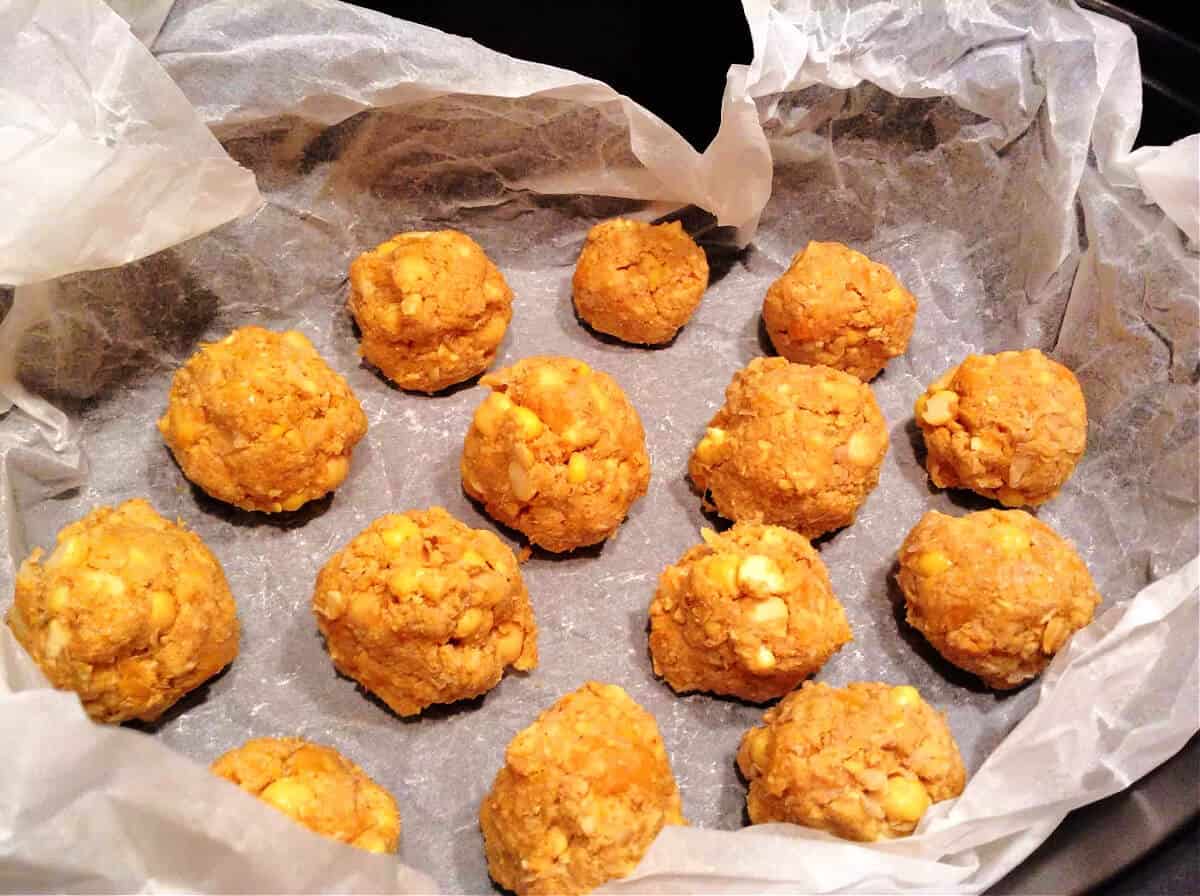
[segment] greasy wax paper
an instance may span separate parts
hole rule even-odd
[[[0,777],[0,850],[13,888],[490,891],[475,814],[510,738],[560,695],[592,677],[621,684],[659,720],[693,828],[665,830],[623,891],[980,891],[1029,853],[1072,808],[1121,789],[1175,752],[1197,728],[1196,249],[1141,191],[1185,172],[1141,170],[1127,154],[1138,119],[1136,54],[1128,31],[1068,6],[962,3],[949,13],[896,4],[747,4],[756,59],[730,71],[720,135],[705,154],[696,153],[658,119],[593,80],[493,54],[471,42],[332,2],[178,3],[152,45],[157,58],[238,163],[254,172],[267,203],[259,212],[128,266],[63,278],[50,286],[51,325],[26,329],[15,357],[23,384],[62,410],[66,430],[14,411],[0,423],[9,498],[3,591],[11,591],[12,563],[93,506],[139,496],[196,529],[222,561],[239,604],[243,650],[229,670],[142,733],[90,725],[71,696],[47,691],[6,630],[0,634],[0,723],[13,760]],[[745,791],[732,762],[737,741],[762,708],[700,695],[679,698],[650,674],[644,615],[658,574],[710,526],[685,478],[686,460],[735,370],[767,350],[758,315],[764,290],[808,239],[840,239],[889,264],[922,304],[911,347],[873,385],[893,437],[880,483],[853,526],[818,543],[856,636],[818,675],[832,684],[874,679],[915,684],[948,718],[973,777],[961,799],[933,807],[914,838],[864,847],[784,824],[743,830]],[[523,568],[541,629],[539,669],[507,678],[485,697],[402,721],[332,669],[308,608],[314,576],[326,559],[378,514],[439,503],[473,526],[495,528],[460,492],[460,442],[484,390],[472,383],[429,398],[400,392],[362,365],[344,304],[349,260],[398,230],[448,226],[470,232],[500,266],[517,297],[498,365],[535,353],[568,353],[616,376],[643,417],[653,469],[651,488],[608,544],[560,558],[537,552]],[[910,406],[925,384],[969,352],[1037,345],[1077,370],[1090,406],[1089,451],[1062,493],[1038,514],[1079,546],[1105,598],[1095,623],[1076,637],[1037,684],[996,695],[942,661],[905,623],[891,574],[900,540],[928,507],[962,514],[986,501],[929,489]],[[249,515],[215,503],[185,482],[154,428],[174,369],[199,343],[245,324],[301,328],[357,391],[371,423],[345,484],[330,498],[285,518]],[[578,325],[569,300],[572,265],[590,224],[617,213],[648,217],[685,202],[709,209],[724,229],[711,233],[712,284],[695,318],[668,347],[641,350],[598,338]],[[249,737],[295,734],[337,746],[398,798],[404,822],[399,857],[407,868],[314,837],[207,774],[201,766]],[[78,444],[89,459],[86,477],[70,461]]]

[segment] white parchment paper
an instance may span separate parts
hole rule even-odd
[[[979,892],[1023,858],[1075,807],[1121,789],[1176,752],[1197,728],[1197,255],[1147,192],[1187,173],[1183,163],[1156,172],[1128,153],[1139,115],[1136,53],[1128,30],[1066,6],[964,2],[942,13],[925,4],[747,3],[755,62],[730,71],[720,136],[700,154],[652,114],[586,77],[497,55],[471,42],[326,0],[178,3],[153,42],[154,54],[235,161],[255,174],[267,203],[259,212],[180,244],[239,212],[224,194],[217,219],[144,249],[145,227],[111,206],[113,251],[143,261],[34,286],[50,322],[6,317],[18,385],[60,418],[11,411],[1,422],[4,552],[0,591],[10,594],[13,563],[93,506],[140,495],[197,530],[223,562],[239,605],[244,647],[232,667],[146,732],[92,726],[71,696],[49,691],[6,630],[0,631],[0,736],[11,758],[0,775],[0,886],[20,890],[489,891],[475,814],[511,736],[558,696],[591,677],[620,683],[659,719],[693,828],[664,831],[633,878],[608,887],[627,892]],[[762,709],[699,695],[679,699],[650,674],[644,615],[659,571],[696,540],[705,519],[684,477],[686,459],[734,371],[765,350],[758,314],[764,291],[806,239],[841,239],[890,264],[922,303],[912,347],[873,384],[893,434],[880,485],[853,526],[819,543],[856,637],[819,675],[833,684],[872,679],[914,683],[948,717],[973,777],[960,799],[933,807],[914,838],[866,847],[787,825],[743,828],[744,787],[732,764],[737,742]],[[643,417],[654,470],[650,492],[606,546],[560,559],[537,553],[524,569],[542,632],[540,669],[508,678],[484,698],[401,721],[332,670],[307,608],[316,571],[329,555],[380,513],[440,503],[474,526],[492,525],[461,493],[456,472],[462,436],[484,390],[469,385],[432,398],[401,394],[359,363],[345,304],[345,270],[356,253],[400,229],[456,226],[478,238],[515,288],[515,319],[498,364],[537,352],[569,353],[617,376]],[[928,489],[910,406],[925,384],[966,353],[1038,344],[1078,371],[1092,416],[1088,453],[1063,493],[1038,514],[1079,546],[1106,600],[1095,623],[1075,637],[1038,684],[998,696],[941,661],[903,622],[891,576],[897,545],[927,507],[962,513],[985,502]],[[285,520],[237,513],[187,486],[153,428],[174,369],[203,340],[248,323],[302,328],[359,394],[371,422],[346,484],[330,499]],[[707,208],[728,231],[709,248],[714,280],[697,315],[669,347],[646,351],[595,339],[570,310],[570,274],[588,226],[617,212],[647,217],[684,202]],[[314,836],[204,771],[209,760],[252,736],[297,734],[337,746],[398,797],[404,821],[400,859],[373,858]],[[86,15],[59,43],[91,39]]]

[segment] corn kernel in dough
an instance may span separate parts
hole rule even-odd
[[[38,548],[23,562],[17,575],[14,602],[7,619],[10,628],[56,689],[76,691],[87,713],[96,721],[117,723],[135,718],[152,723],[183,696],[228,666],[238,651],[239,631],[235,605],[219,563],[197,535],[161,517],[144,499],[133,499],[114,508],[99,507],[58,533],[56,548],[46,558]]]
[[[355,260],[351,265],[349,307],[361,331],[361,355],[402,389],[432,393],[473,377],[491,366],[512,316],[512,292],[501,273],[473,239],[456,230],[400,233]]]
[[[1087,413],[1084,395],[1073,372],[1034,349],[979,356],[973,355],[935,381],[915,403],[915,416],[927,448],[926,463],[932,483],[942,488],[967,488],[1010,507],[1037,506],[1052,498],[1066,481],[1086,449]]]
[[[899,283],[889,268],[840,243],[813,241],[795,255],[789,268],[768,290],[763,307],[764,322],[773,345],[780,354],[793,362],[834,367],[852,374],[867,382],[879,373],[889,360],[905,352],[914,326],[917,307],[916,299]]]
[[[529,727],[518,733],[507,748],[505,761],[480,809],[480,821],[491,878],[517,895],[586,893],[608,880],[630,874],[663,826],[685,824],[678,790],[655,719],[616,685],[590,682],[556,702]]]
[[[783,696],[805,678],[815,673],[852,636],[841,604],[834,595],[824,563],[805,537],[785,528],[739,522],[721,535],[704,529],[704,543],[690,548],[676,564],[664,570],[650,608],[650,647],[655,673],[662,676],[676,692],[705,691],[760,702]]]
[[[440,507],[380,517],[327,562],[318,577],[313,598],[313,609],[336,668],[376,695],[401,716],[414,715],[433,703],[450,703],[480,695],[496,685],[508,666],[524,672],[537,666],[537,630],[525,585],[512,551],[492,533],[469,528]]]
[[[574,303],[581,318],[596,330],[633,344],[660,344],[670,341],[696,310],[708,283],[707,257],[677,221],[657,226],[628,219],[612,219],[593,226],[580,255],[573,279]]]
[[[219,342],[205,345],[177,372],[170,391],[167,411],[157,425],[186,477],[214,498],[246,510],[269,512],[293,511],[339,487],[348,474],[352,450],[366,432],[367,421],[358,401],[344,379],[327,366],[305,335],[295,331],[280,333],[256,327],[241,327]]]
[[[367,776],[358,766],[333,749],[296,738],[261,738],[252,740],[220,757],[210,766],[213,772],[267,803],[316,833],[371,852],[388,853],[395,851],[400,833],[400,818],[396,803],[391,795]]]
[[[1100,598],[1086,566],[1070,544],[1047,525],[1021,510],[987,510],[956,518],[930,510],[909,534],[900,550],[898,580],[907,602],[907,619],[948,661],[980,677],[990,688],[1014,688],[1039,674],[1073,633],[1091,622]]]
[[[483,377],[481,384],[494,390],[476,411],[465,441],[460,470],[465,492],[482,503],[492,518],[525,534],[531,542],[550,551],[563,552],[605,540],[616,531],[634,501],[647,491],[650,471],[641,421],[618,384],[611,377],[569,357],[530,357]]]
[[[858,682],[841,689],[809,681],[764,714],[764,724],[747,732],[740,745],[736,762],[749,784],[748,813],[752,823],[788,822],[826,831],[847,840],[872,841],[910,835],[930,805],[960,795],[965,783],[965,768],[943,715],[928,707],[914,687]]]
[[[690,458],[689,473],[696,487],[723,517],[736,521],[756,521],[789,527],[810,539],[852,523],[859,507],[876,485],[889,440],[886,424],[869,386],[852,375],[826,367],[795,364],[781,358],[758,358],[735,374],[726,392],[726,399]]]

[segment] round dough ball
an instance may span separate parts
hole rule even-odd
[[[133,499],[113,508],[100,506],[58,533],[56,549],[44,560],[38,548],[23,562],[17,575],[14,602],[7,619],[10,628],[56,689],[76,691],[86,712],[96,721],[117,723],[132,719],[153,722],[182,697],[229,665],[238,651],[239,634],[236,607],[219,562],[196,534],[159,516],[145,499]]]
[[[931,804],[958,796],[965,786],[965,770],[956,744],[943,716],[925,703],[914,687],[858,682],[839,689],[822,683],[807,682],[764,714],[764,726],[753,728],[743,737],[737,756],[738,766],[749,783],[748,812],[752,823],[787,822],[823,830],[848,840],[869,841],[899,837],[912,833]]]
[[[593,226],[580,255],[573,278],[574,302],[579,315],[591,328],[630,343],[649,345],[669,342],[695,311],[708,284],[708,264],[704,253],[677,221],[659,225],[624,219],[613,219]]]
[[[261,738],[252,740],[220,757],[210,766],[213,772],[267,803],[316,833],[371,852],[388,853],[395,851],[400,833],[400,819],[396,802],[390,794],[371,779],[355,764],[333,749],[296,738]]]
[[[1045,524],[1023,511],[986,510],[955,518],[930,510],[909,534],[900,550],[898,580],[907,602],[907,619],[949,662],[979,676],[990,688],[1014,688],[1039,674],[1073,633],[1091,622],[1100,598],[1084,562],[1068,542]]]
[[[465,492],[480,502],[494,519],[525,534],[532,543],[556,553],[604,541],[614,533],[633,504],[648,488],[650,469],[641,420],[618,384],[610,376],[572,358],[539,356],[527,358],[483,378],[481,384],[494,390],[476,411],[465,441],[460,470]]]
[[[455,230],[401,233],[358,257],[351,265],[349,307],[361,331],[361,354],[400,388],[428,393],[444,389],[481,373],[492,363],[512,316],[512,292],[501,273],[473,239]]]
[[[269,512],[293,511],[335,489],[347,478],[352,450],[366,432],[367,420],[358,401],[344,379],[325,363],[306,336],[296,331],[279,333],[256,327],[241,327],[219,342],[204,345],[176,374],[170,392],[167,410],[157,426],[186,477],[213,497],[246,510]]]
[[[930,479],[940,488],[967,488],[1010,507],[1040,505],[1054,496],[1066,481],[1086,449],[1087,411],[1083,393],[1073,372],[1034,349],[979,356],[973,355],[935,381],[915,403],[915,417],[924,435]]]
[[[889,442],[886,423],[869,387],[854,376],[828,367],[793,364],[782,358],[757,358],[736,374],[726,392],[726,403],[712,419],[688,466],[694,485],[723,517],[736,521],[757,521],[790,527],[810,539],[852,523],[860,505],[876,485]]]
[[[833,654],[852,638],[842,605],[834,595],[824,563],[805,537],[786,529],[754,523],[737,523],[723,534],[702,530],[703,544],[692,547],[662,574],[650,610],[650,647],[654,668],[677,692],[704,691],[760,702],[783,696],[804,679],[818,671]]]
[[[524,672],[537,666],[537,629],[525,586],[514,553],[492,533],[470,528],[439,507],[383,516],[372,523],[326,563],[318,575],[312,605],[335,667],[377,695],[400,716],[415,715],[430,704],[454,702],[483,694],[497,684],[508,666]]]
[[[562,698],[513,739],[506,750],[506,759],[479,811],[490,875],[499,885],[518,894],[582,894],[609,880],[630,874],[663,826],[685,824],[678,790],[655,719],[616,685],[591,682]]]
[[[768,290],[763,307],[763,316],[771,341],[778,352],[793,362],[834,367],[868,381],[878,374],[890,359],[905,352],[913,330],[917,308],[916,299],[899,283],[889,268],[840,243],[813,241],[795,255],[789,268]]]

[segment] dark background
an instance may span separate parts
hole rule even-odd
[[[358,0],[357,4],[473,39],[485,46],[516,57],[567,68],[606,82],[668,122],[701,151],[716,133],[726,72],[730,64],[750,62],[753,51],[739,0],[693,3],[640,0],[522,0],[514,3],[413,0],[402,2]],[[1142,127],[1136,145],[1165,145],[1200,130],[1200,34],[1191,2],[1082,0],[1079,4],[1127,22],[1137,34],[1144,86]],[[1200,830],[1194,817],[1149,856],[1092,890],[1095,896],[1191,896],[1200,892]],[[1069,820],[1043,848],[1045,852],[1063,849],[1079,832]],[[1099,818],[1121,801],[1136,802],[1147,797],[1133,790],[1091,808]],[[1194,748],[1178,760],[1191,765],[1181,776],[1196,798],[1197,774]],[[1037,883],[1033,880],[1004,882],[1020,892]]]
[[[726,72],[733,63],[750,63],[753,47],[739,0],[715,0],[705,3],[652,0],[524,0],[513,3],[443,0],[358,0],[358,4],[473,39],[508,55],[571,69],[605,82],[667,121],[697,148],[703,150],[716,133]],[[1080,4],[1126,21],[1137,32],[1145,85],[1143,126],[1138,144],[1165,145],[1200,129],[1200,92],[1196,88],[1200,57],[1200,28],[1193,22],[1195,3],[1170,0],[1126,0],[1120,3],[1085,0]]]

